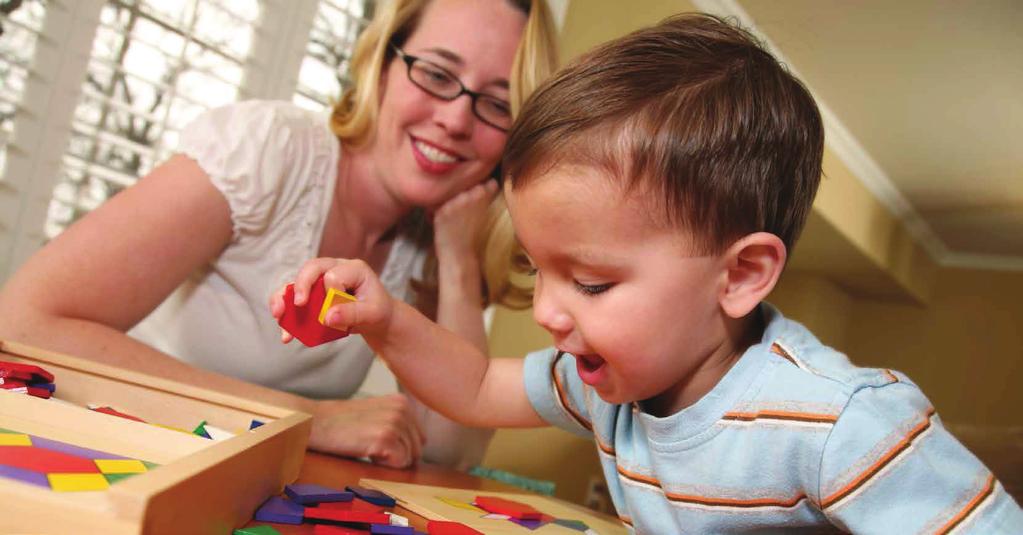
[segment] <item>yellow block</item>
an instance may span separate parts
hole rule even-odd
[[[340,297],[348,301],[352,301],[353,302],[357,300],[355,297],[345,292],[337,290],[333,288],[328,288],[326,297],[325,297],[318,319],[319,323],[325,325],[327,311],[334,303],[335,297]]]
[[[29,436],[24,434],[16,434],[0,433],[0,446],[32,446]]]
[[[53,473],[47,475],[52,489],[56,491],[68,492],[69,491],[93,491],[104,490],[108,488],[109,484],[105,477],[101,474],[89,473]]]
[[[102,473],[107,474],[136,473],[142,473],[147,471],[146,467],[141,461],[132,459],[112,460],[96,459],[95,463]]]

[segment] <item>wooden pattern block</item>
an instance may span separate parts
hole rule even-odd
[[[232,535],[281,535],[279,531],[271,526],[262,525],[260,526],[256,526],[238,529],[234,530]]]
[[[314,484],[291,484],[284,487],[285,494],[295,502],[304,505],[339,502],[349,502],[353,500],[353,494],[350,492],[342,491]]]
[[[389,519],[386,514],[349,510],[334,509],[318,507],[306,507],[304,516],[306,520],[323,522],[342,523],[381,524],[389,524]]]
[[[397,501],[392,497],[380,491],[363,487],[355,486],[347,486],[346,490],[354,493],[356,497],[373,504],[385,507],[394,507]]]
[[[370,533],[373,535],[414,535],[415,531],[413,528],[405,526],[401,526],[386,524],[373,524],[370,528]]]
[[[319,504],[318,507],[329,509],[348,510],[377,513],[385,513],[385,508],[380,506],[375,505],[360,499],[354,499],[347,502],[324,502]]]
[[[5,433],[0,435],[0,446],[32,446],[32,443],[28,435],[22,434]]]
[[[0,378],[9,378],[18,379],[28,382],[41,382],[50,383],[54,382],[54,378],[53,374],[38,366],[28,364],[6,361],[0,361]]]
[[[102,474],[96,473],[50,473],[46,475],[53,490],[61,492],[84,491],[95,491],[104,490],[109,487],[109,482]]]
[[[357,299],[349,293],[332,288],[326,289],[326,296],[321,307],[318,317],[318,322],[321,324],[326,326],[327,317],[326,316],[329,310],[333,305],[343,301],[353,302]]]
[[[523,520],[540,520],[543,515],[540,511],[527,504],[494,496],[476,496],[474,501],[475,505],[490,513],[494,513],[506,515],[512,518]]]
[[[102,474],[135,474],[147,472],[146,466],[141,461],[133,459],[96,459],[94,462]]]
[[[311,286],[309,298],[306,305],[298,306],[294,305],[294,284],[289,284],[285,290],[284,298],[285,309],[278,321],[279,326],[309,348],[342,338],[348,335],[347,331],[335,329],[325,326],[318,320],[321,310],[326,299],[326,291],[322,276]]]
[[[325,524],[316,524],[313,529],[313,535],[364,535],[368,532],[363,529],[341,526],[336,526]]]
[[[483,533],[463,524],[456,522],[432,520],[428,522],[427,529],[429,535],[484,535]]]
[[[18,446],[0,446],[0,464],[34,471],[42,473],[98,473],[99,471],[96,465],[92,460],[42,448]]]
[[[298,525],[302,523],[306,508],[283,498],[278,496],[273,496],[257,509],[254,516],[254,520],[260,522],[269,522]]]

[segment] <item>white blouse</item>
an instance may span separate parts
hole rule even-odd
[[[294,278],[304,262],[317,256],[336,182],[340,146],[325,117],[284,102],[248,101],[208,111],[182,130],[178,151],[194,159],[229,202],[234,236],[220,256],[188,279],[174,293],[128,334],[192,365],[248,381],[313,398],[349,398],[359,390],[374,360],[374,354],[360,336],[351,336],[309,349],[297,341],[286,345],[279,342],[279,329],[267,306],[269,295]],[[393,296],[410,302],[414,295],[407,281],[421,273],[425,252],[407,240],[397,238],[380,276],[385,287]],[[438,456],[450,463],[469,450],[478,450],[469,457],[480,457],[489,435],[471,432],[483,441],[465,436],[436,437],[430,426],[444,419],[420,406],[416,409],[426,430],[429,450],[452,449]],[[442,423],[448,434],[456,430],[449,421]],[[373,394],[385,393],[377,386]]]

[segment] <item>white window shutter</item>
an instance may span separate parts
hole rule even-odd
[[[0,184],[0,275],[4,279],[45,241],[43,226],[50,197],[60,165],[60,156],[66,145],[70,130],[69,126],[86,66],[102,0],[62,0],[46,2],[46,11],[41,30],[29,68],[29,73],[14,119],[13,135],[8,145],[6,167]]]

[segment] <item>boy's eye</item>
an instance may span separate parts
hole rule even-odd
[[[577,281],[573,281],[574,285],[578,291],[586,295],[597,295],[605,292],[615,285],[612,283],[607,283],[595,285],[591,285],[583,284]]]

